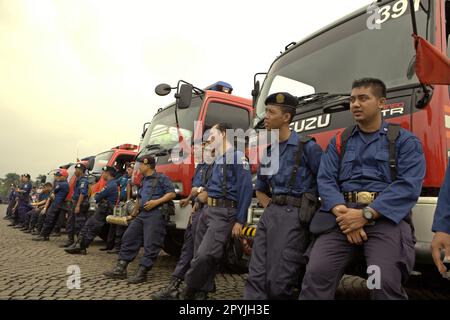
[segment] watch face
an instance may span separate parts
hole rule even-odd
[[[363,211],[363,215],[365,219],[370,220],[374,219],[373,218],[373,213],[368,209],[364,209]]]

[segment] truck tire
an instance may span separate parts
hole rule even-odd
[[[164,242],[163,250],[169,255],[178,257],[180,254],[184,239],[184,230],[177,229],[173,228],[168,228],[167,231]]]

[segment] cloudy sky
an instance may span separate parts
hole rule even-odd
[[[250,97],[254,73],[267,71],[271,63],[287,44],[300,39],[350,12],[370,4],[372,0],[320,1],[303,0],[251,1],[210,1],[90,0],[0,0],[0,177],[9,172],[30,173],[33,177],[80,157],[96,154],[123,143],[138,143],[143,123],[150,121],[157,109],[172,101],[174,96],[161,98],[154,93],[154,87],[161,82],[175,84],[178,79],[187,80],[199,87],[204,87],[219,80],[230,82],[236,95]]]

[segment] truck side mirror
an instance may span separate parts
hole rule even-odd
[[[155,93],[160,96],[164,96],[168,95],[171,91],[171,89],[170,85],[162,83],[155,87]]]
[[[95,161],[95,157],[94,156],[90,156],[92,157],[89,157],[88,163],[86,167],[86,168],[88,171],[92,171],[92,170],[94,166]]]
[[[258,81],[257,80],[254,84],[254,88],[251,93],[253,102],[252,103],[252,104],[254,108],[256,104],[256,100],[259,94],[260,90],[260,82]]]
[[[192,98],[193,85],[189,84],[182,84],[180,88],[179,93],[176,94],[177,102],[177,108],[182,109],[186,109],[190,106]]]

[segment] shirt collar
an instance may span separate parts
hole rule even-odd
[[[378,132],[379,134],[386,135],[388,130],[388,123],[386,121],[382,120],[382,123],[380,128]],[[357,133],[355,132],[361,133],[365,133],[361,131],[358,125],[356,125],[351,135],[352,136]]]
[[[295,131],[291,130],[291,133],[287,141],[287,144],[292,145],[298,145],[298,135]]]

